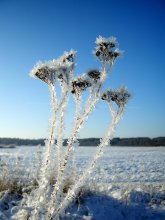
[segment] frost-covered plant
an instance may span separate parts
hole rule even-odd
[[[110,89],[102,93],[102,87],[107,77],[107,76],[116,60],[122,53],[118,48],[118,44],[116,38],[112,37],[107,39],[100,36],[96,39],[96,47],[94,53],[101,63],[101,69],[92,69],[86,73],[74,79],[73,75],[75,64],[75,58],[76,52],[72,50],[69,52],[65,52],[60,58],[45,62],[40,62],[34,67],[30,73],[30,76],[41,80],[48,85],[51,94],[52,116],[48,139],[46,141],[46,148],[40,171],[39,185],[37,191],[31,195],[33,202],[32,212],[29,218],[35,220],[44,219],[49,220],[58,219],[71,201],[73,200],[86,180],[93,170],[98,160],[104,151],[105,147],[109,145],[109,142],[113,135],[115,128],[123,114],[125,107],[130,96],[130,94],[125,87],[114,90]],[[77,177],[77,181],[73,182],[66,192],[64,189],[66,177],[68,172],[68,165],[72,158],[73,150],[77,140],[79,132],[90,114],[94,109],[96,105],[100,100],[107,102],[112,117],[112,121],[104,137],[101,139],[95,155],[81,176]],[[65,152],[63,146],[65,113],[67,106],[70,94],[72,94],[75,100],[76,106],[75,115],[75,119],[71,134],[67,142],[67,146]],[[89,90],[89,95],[83,108],[82,101],[83,93],[85,90]],[[52,176],[52,169],[55,175],[55,182],[52,188],[50,180]],[[61,88],[61,96],[58,101],[57,97],[58,82]],[[55,142],[55,135],[57,136],[57,140]]]

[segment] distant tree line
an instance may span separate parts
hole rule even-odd
[[[0,138],[0,145],[12,145],[10,144],[14,145],[19,146],[25,145],[28,146],[40,145],[44,145],[45,144],[44,139],[27,139],[11,138]]]
[[[112,139],[111,144],[113,146],[165,146],[165,137],[147,138],[149,137],[137,137],[135,138],[116,138]]]
[[[111,145],[114,146],[165,146],[165,137],[150,138],[146,137],[137,137],[135,138],[113,138],[111,141]],[[24,146],[22,145],[28,146],[32,146],[39,145],[44,146],[45,144],[45,139],[28,139],[10,138],[0,138],[0,145],[3,146],[13,145],[20,146]],[[82,146],[96,146],[100,143],[100,139],[98,138],[87,138],[83,139],[78,139],[79,145]],[[65,147],[67,143],[67,139],[65,139],[64,143]]]

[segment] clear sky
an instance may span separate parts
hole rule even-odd
[[[99,67],[99,62],[93,57],[92,52],[95,46],[95,40],[98,35],[106,37],[115,36],[118,40],[121,49],[125,51],[123,57],[117,61],[113,69],[113,73],[108,79],[105,85],[106,88],[116,88],[122,85],[126,85],[129,90],[134,94],[128,105],[125,114],[116,131],[115,136],[122,137],[130,137],[147,136],[152,137],[161,136],[165,136],[165,38],[165,0],[159,0],[53,0],[0,0],[0,137],[41,138],[45,138],[48,132],[50,115],[50,109],[49,92],[46,84],[28,77],[29,72],[38,60],[47,60],[59,57],[66,50],[74,49],[78,51],[76,59],[77,64],[75,75],[84,72],[90,68]],[[80,133],[80,137],[101,137],[106,129],[110,119],[108,111],[104,103],[100,103]],[[71,98],[67,111],[66,132],[67,137],[73,121],[74,104]]]

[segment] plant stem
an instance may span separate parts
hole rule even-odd
[[[51,199],[49,205],[47,217],[47,219],[51,219],[52,214],[55,208],[55,204],[58,205],[56,204],[57,198],[59,194],[63,188],[64,183],[62,182],[62,178],[64,173],[64,169],[62,169],[63,165],[62,162],[62,158],[59,162],[59,167],[58,171],[57,180],[54,187],[53,193],[51,195]],[[82,96],[79,96],[76,102],[76,109],[75,126],[76,126],[78,120],[79,120],[81,109],[81,104]],[[62,129],[61,127],[60,131]],[[75,130],[74,128],[73,130]],[[61,119],[62,121],[62,118]],[[58,159],[59,161],[59,158]]]
[[[40,173],[41,179],[39,183],[39,194],[37,198],[38,202],[35,208],[34,213],[32,217],[32,219],[34,219],[36,220],[39,213],[40,208],[39,206],[41,205],[42,201],[40,201],[41,197],[44,198],[41,200],[44,200],[46,195],[46,190],[50,189],[49,188],[50,182],[50,177],[46,175],[50,162],[51,150],[55,140],[54,137],[55,130],[56,126],[56,122],[57,114],[63,107],[64,105],[67,101],[68,95],[68,91],[65,91],[62,96],[61,101],[58,105],[57,103],[56,96],[56,92],[54,88],[54,85],[50,84],[52,85],[49,85],[49,88],[51,96],[51,101],[52,113],[51,124],[49,133],[49,137],[46,145],[46,149],[45,156],[43,160],[43,164],[42,164]],[[60,154],[60,149],[57,150],[59,150],[58,154]],[[61,138],[57,141],[59,142],[61,139]],[[63,120],[62,118],[61,120]],[[63,125],[62,126],[63,128]]]
[[[36,204],[32,217],[32,219],[36,220],[39,219],[38,216],[40,210],[40,206],[43,201],[44,203],[44,201],[46,194],[45,190],[49,183],[49,180],[46,175],[45,175],[47,171],[50,158],[51,148],[51,147],[54,143],[54,132],[56,124],[56,112],[55,110],[57,102],[56,99],[56,92],[53,84],[50,84],[49,87],[51,98],[52,116],[51,123],[48,140],[46,146],[46,151],[44,155],[43,163],[41,166],[40,175],[41,179],[39,183],[39,189],[38,196],[36,200],[38,201]],[[41,202],[41,197],[43,198]]]
[[[63,186],[62,182],[62,178],[64,175],[67,163],[73,149],[73,145],[82,126],[88,117],[88,116],[92,110],[95,106],[98,100],[99,100],[100,92],[101,87],[106,77],[106,71],[105,66],[102,71],[102,78],[97,86],[93,87],[92,89],[83,113],[80,118],[81,104],[81,99],[82,97],[80,96],[76,103],[76,117],[75,124],[73,129],[72,134],[69,140],[68,141],[67,149],[62,163],[61,165],[60,174],[57,179],[54,190],[52,195],[54,203],[54,205],[57,199],[58,191],[60,192],[60,190],[59,188]],[[48,213],[47,220],[51,220],[53,214],[55,209],[51,204],[48,209]]]
[[[117,125],[123,113],[124,109],[125,108],[119,108],[115,115],[112,119],[112,122],[108,130],[106,135],[102,140],[100,144],[97,148],[96,154],[95,155],[92,161],[84,172],[82,176],[80,177],[78,181],[68,193],[61,204],[59,206],[55,211],[56,214],[53,217],[52,215],[52,219],[59,216],[64,209],[66,208],[76,195],[78,190],[82,185],[87,178],[92,172],[94,168],[96,163],[101,156],[103,152],[103,151],[108,144],[110,140],[111,139],[112,139],[115,128]]]

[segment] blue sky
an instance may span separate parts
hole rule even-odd
[[[105,37],[113,36],[117,37],[121,49],[125,51],[123,57],[117,61],[113,69],[113,73],[108,79],[104,88],[115,88],[125,84],[133,95],[127,107],[125,114],[116,131],[115,136],[124,137],[129,137],[146,136],[153,137],[165,135],[165,104],[164,100],[165,90],[165,45],[164,41],[165,37],[165,1],[161,0],[95,0],[68,0],[39,0],[0,0],[0,137],[41,138],[45,138],[48,132],[50,115],[50,105],[48,88],[45,84],[29,77],[28,73],[38,60],[47,60],[59,57],[63,52],[72,48],[78,51],[76,59],[77,64],[75,75],[82,73],[90,68],[99,67],[99,62],[93,57],[92,52],[95,46],[95,40],[97,36],[101,35]],[[80,133],[80,137],[101,137],[106,129],[110,120],[109,113],[104,103],[100,103],[92,114],[89,120]],[[68,137],[73,121],[74,103],[72,97],[67,110],[66,131]]]

